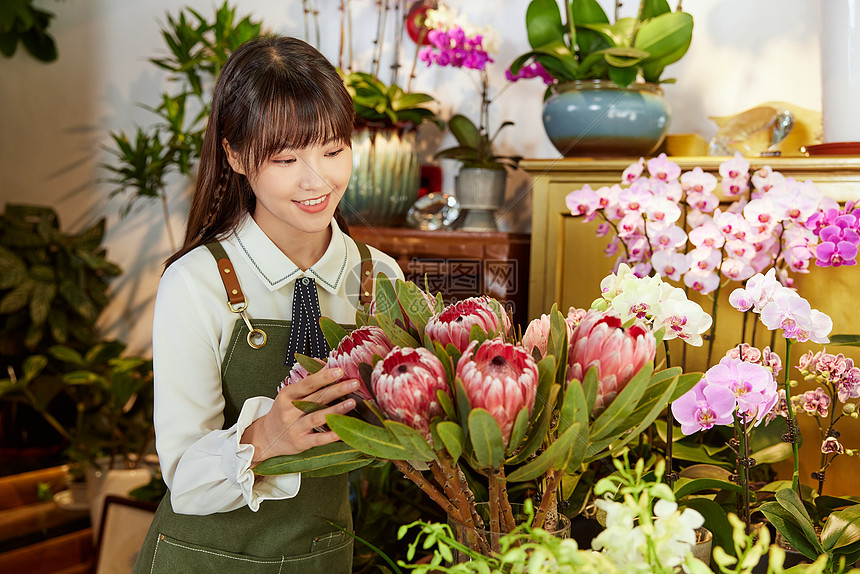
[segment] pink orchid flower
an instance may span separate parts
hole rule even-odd
[[[717,178],[712,174],[703,171],[701,167],[695,167],[694,169],[683,174],[680,179],[683,189],[688,193],[711,194],[716,188],[718,184]]]
[[[654,178],[666,182],[677,180],[681,174],[681,168],[675,163],[670,161],[665,153],[661,153],[657,158],[652,158],[647,161],[647,166],[649,174]]]
[[[680,423],[683,434],[689,435],[699,431],[711,429],[716,425],[727,425],[732,424],[734,411],[736,404],[735,394],[726,387],[709,384],[704,377],[696,386],[673,402],[671,406],[672,412],[676,420]]]

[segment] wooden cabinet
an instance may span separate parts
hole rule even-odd
[[[406,228],[397,228],[350,226],[350,232],[353,237],[390,255],[396,260],[407,279],[423,287],[426,279],[432,292],[442,292],[446,302],[478,295],[488,295],[497,299],[513,312],[515,322],[525,327],[528,299],[528,275],[530,255],[530,235],[521,233],[448,231],[423,231]]]

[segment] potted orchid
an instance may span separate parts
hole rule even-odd
[[[355,331],[348,333],[325,317],[320,324],[333,351],[327,362],[345,369],[345,376],[361,378],[364,417],[329,415],[326,422],[344,441],[320,448],[315,457],[280,457],[263,462],[254,469],[261,475],[297,472],[326,475],[387,459],[418,486],[454,520],[478,531],[509,532],[518,527],[512,502],[535,500],[534,527],[554,529],[560,519],[559,499],[567,499],[589,463],[620,452],[657,418],[668,402],[686,393],[699,378],[698,374],[683,374],[678,367],[655,371],[652,363],[662,333],[635,319],[625,324],[615,310],[572,310],[566,317],[555,308],[544,319],[537,319],[520,341],[512,335],[509,319],[495,300],[475,297],[444,306],[440,296],[432,297],[410,282],[397,281],[394,285],[380,276],[375,303],[370,312],[358,311]],[[321,369],[321,362],[300,356],[295,376]],[[475,549],[493,550],[493,541],[473,534],[468,541]]]
[[[437,152],[434,158],[458,160],[461,164],[456,186],[456,194],[463,208],[468,210],[462,227],[471,230],[495,229],[495,223],[489,211],[500,208],[504,198],[507,168],[516,168],[521,157],[497,154],[493,147],[501,130],[514,124],[506,120],[493,132],[490,127],[490,105],[505,89],[492,93],[487,66],[494,61],[491,54],[497,50],[498,34],[489,27],[476,28],[455,11],[440,3],[437,8],[428,10],[424,23],[428,45],[420,49],[417,57],[428,66],[453,67],[477,73],[478,78],[476,84],[481,99],[477,124],[463,114],[456,114],[450,118],[448,125],[458,144]]]
[[[653,153],[660,145],[668,129],[669,110],[659,86],[665,68],[683,57],[692,42],[693,18],[678,7],[673,11],[666,0],[640,0],[635,17],[619,18],[621,1],[615,1],[615,22],[611,24],[607,15],[597,0],[564,0],[565,13],[563,18],[556,0],[531,0],[526,13],[526,29],[531,49],[514,60],[510,67],[511,78],[550,77],[556,81],[548,88],[543,117],[547,135],[562,155],[636,155]]]

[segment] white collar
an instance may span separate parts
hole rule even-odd
[[[246,258],[261,281],[273,292],[301,277],[312,277],[322,287],[333,294],[337,292],[346,272],[348,252],[346,236],[333,219],[331,223],[332,235],[330,242],[323,256],[310,268],[304,272],[289,259],[267,236],[250,215],[246,216],[234,233],[235,240],[239,249]]]

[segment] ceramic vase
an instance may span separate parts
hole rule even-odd
[[[557,150],[565,157],[589,156],[596,157],[634,157],[650,155],[657,150],[665,139],[669,126],[670,110],[660,87],[656,84],[634,83],[624,89],[606,80],[584,80],[564,83],[552,87],[553,94],[545,101],[542,118],[546,133]]]
[[[504,199],[507,174],[504,169],[468,168],[461,168],[456,178],[456,196],[461,209],[465,211],[460,229],[467,231],[497,231],[495,211],[503,205]]]
[[[420,182],[420,166],[415,144],[415,131],[392,128],[375,128],[363,127],[354,131],[352,142],[353,168],[350,180],[340,205],[345,219],[348,224],[390,226],[401,222],[409,208],[417,198]]]

